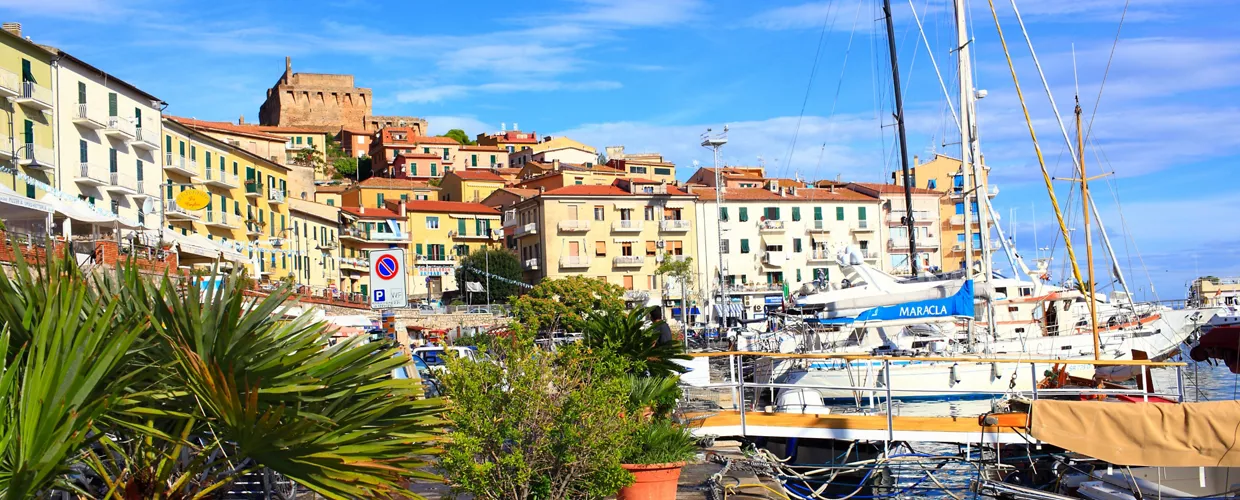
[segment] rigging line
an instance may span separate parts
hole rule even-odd
[[[1144,260],[1143,255],[1135,238],[1132,238],[1128,228],[1116,187],[1111,182],[1107,182],[1111,189],[1117,205],[1117,210],[1120,214],[1121,226],[1125,234],[1125,249],[1130,240],[1139,263],[1146,276],[1150,291],[1156,302],[1161,300],[1159,296],[1148,267]],[[1098,149],[1096,153],[1100,152],[1107,165],[1111,164],[1104,150]]]
[[[1125,0],[1125,3],[1113,42],[1098,92],[1085,133],[1086,140],[1091,139],[1092,127],[1097,113],[1104,88],[1107,81],[1122,28],[1130,2],[1130,0]]]
[[[834,132],[835,126],[833,119],[842,89],[845,73],[858,22],[864,1],[859,1],[852,25],[842,64],[841,70],[829,115],[827,121],[830,132]],[[822,152],[820,151],[818,165],[815,170],[815,174],[821,177],[821,173],[820,169],[822,157]],[[823,144],[823,150],[825,150],[825,141]],[[791,156],[789,154],[789,162]]]
[[[908,0],[911,9],[922,40],[930,57],[931,62],[942,91],[943,91],[947,105],[951,112],[953,119],[957,124],[958,129],[959,119],[955,109],[952,104],[952,100],[938,66],[933,51],[928,42],[920,17],[918,16],[912,0]]]
[[[801,125],[807,105],[816,73],[826,33],[831,25],[831,11],[837,2],[829,2],[827,7],[815,52],[803,99],[791,142],[789,149],[781,175],[786,171],[791,162],[793,153],[795,149]]]

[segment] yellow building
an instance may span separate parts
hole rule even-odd
[[[408,268],[412,274],[409,286],[411,296],[416,299],[439,298],[444,292],[458,291],[459,285],[454,278],[459,259],[482,247],[500,248],[502,239],[501,214],[498,210],[481,204],[446,201],[420,201],[416,200],[403,203],[411,239]]]
[[[948,193],[940,201],[939,231],[943,270],[949,272],[963,268],[966,247],[972,247],[974,261],[982,257],[981,234],[979,230],[979,209],[976,193],[965,187],[965,180],[961,167],[962,161],[942,154],[936,154],[932,160],[922,163],[914,156],[914,167],[909,171],[915,187],[930,189]],[[966,244],[964,221],[966,198],[969,198],[971,224],[974,228],[972,238],[972,245]],[[978,185],[982,186],[990,168],[984,166],[978,169]],[[986,193],[991,201],[998,193],[997,186],[990,186]],[[895,172],[893,176],[894,184],[903,186],[903,177],[900,172]]]
[[[357,294],[359,299],[367,299],[369,291],[369,251],[381,249],[396,248],[405,249],[407,254],[410,240],[403,208],[399,203],[391,203],[386,208],[364,207],[342,207],[340,212],[341,216],[340,241],[341,245],[339,287],[343,292]]]
[[[351,184],[342,183],[340,184],[328,184],[315,186],[314,202],[335,207],[343,207],[342,194],[351,187]]]
[[[495,191],[504,187],[505,181],[503,177],[489,170],[477,169],[479,170],[454,170],[445,174],[439,186],[442,201],[460,201],[472,203],[478,203]]]
[[[527,281],[534,283],[542,279],[578,275],[604,279],[627,290],[626,301],[635,304],[679,304],[680,289],[658,281],[654,271],[665,258],[679,259],[696,258],[695,232],[699,231],[694,206],[697,197],[675,186],[620,178],[608,186],[571,185],[545,192],[516,203],[505,216],[505,230],[511,229]]]
[[[163,121],[164,143],[162,204],[160,214],[168,230],[185,238],[179,242],[181,264],[187,265],[212,263],[217,260],[247,267],[251,276],[260,281],[278,280],[291,275],[292,262],[297,256],[286,243],[293,234],[286,195],[288,168],[186,125],[178,117],[165,117]],[[187,189],[197,189],[209,195],[209,203],[203,210],[190,210],[176,205],[176,196]],[[195,245],[191,235],[206,238],[210,243]]]
[[[341,192],[340,199],[342,207],[357,207],[380,208],[384,207],[386,201],[430,200],[435,201],[440,199],[440,188],[431,185],[426,181],[420,181],[405,179],[372,177],[353,185]]]
[[[340,212],[339,208],[327,205],[293,198],[289,200],[289,210],[293,226],[293,238],[291,247],[299,257],[293,265],[297,283],[309,286],[312,292],[316,293],[328,288],[338,286],[340,274],[339,260],[340,246],[338,235]]]
[[[548,136],[537,144],[528,146],[509,155],[509,162],[511,167],[521,167],[532,161],[546,163],[557,161],[565,163],[578,164],[589,167],[598,163],[598,153],[596,149],[590,146],[566,137],[552,137]]]
[[[36,189],[34,182],[27,183],[20,176],[24,175],[45,185],[55,186],[59,180],[54,178],[56,167],[53,119],[54,101],[52,87],[51,53],[35,44],[21,37],[20,26],[11,28],[6,23],[5,30],[0,31],[0,98],[0,105],[4,110],[7,123],[0,127],[0,166],[4,169],[0,175],[3,185],[31,199],[41,198],[44,193]]]
[[[625,153],[625,146],[610,146],[605,148],[606,154],[608,159],[607,166],[623,171],[628,178],[642,178],[672,183],[676,181],[675,164],[667,160],[659,153]]]
[[[1233,307],[1240,306],[1240,278],[1232,277],[1217,277],[1209,276],[1195,279],[1190,285],[1187,301],[1188,307]]]

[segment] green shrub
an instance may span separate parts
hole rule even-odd
[[[654,419],[638,423],[631,434],[622,459],[626,464],[658,464],[688,461],[697,453],[696,440],[688,430],[668,420]]]

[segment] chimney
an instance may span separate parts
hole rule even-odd
[[[240,125],[244,125],[245,124],[244,119],[244,115],[240,115],[238,120],[238,124]]]
[[[545,186],[541,186],[541,184],[538,188],[538,192],[540,195],[544,193],[545,193]]]
[[[399,205],[400,209],[399,210],[399,214],[402,219],[406,218],[407,211],[406,202],[400,202]]]
[[[544,137],[543,142],[547,142],[551,140],[552,140],[552,136],[549,135]]]
[[[915,167],[919,165],[919,156],[915,154],[913,158],[913,166]]]
[[[20,38],[22,35],[22,27],[20,23],[16,22],[6,22],[2,24],[2,29]]]
[[[292,73],[291,68],[291,57],[286,56],[285,60],[286,66],[284,77],[284,83],[289,83],[289,79]]]
[[[555,171],[559,171],[561,168],[561,163],[559,159],[553,159],[552,163],[554,172]]]

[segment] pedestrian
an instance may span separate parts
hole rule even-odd
[[[650,318],[654,324],[654,328],[660,332],[658,344],[665,344],[674,341],[670,326],[663,319],[663,313],[661,308],[656,307],[651,309]]]

